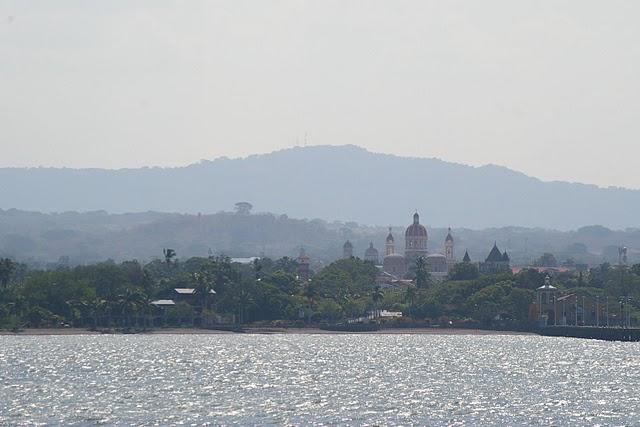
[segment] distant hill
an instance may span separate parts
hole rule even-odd
[[[473,228],[497,227],[509,225],[569,230],[592,224],[598,224],[617,229],[637,226],[640,209],[640,191],[561,182],[545,182],[502,167],[493,166],[473,167],[432,159],[402,157],[372,153],[354,146],[316,146],[290,149],[239,159],[222,158],[178,168],[107,169],[0,168],[0,208],[50,212],[103,210],[116,213],[156,211],[183,213],[212,213],[227,209],[238,201],[248,201],[261,211],[285,213],[293,217],[336,219],[374,225],[403,224],[417,208],[425,224],[440,227],[449,225]]]
[[[385,238],[388,232],[386,227],[363,226],[355,223],[331,222],[320,220],[304,220],[266,213],[244,215],[228,212],[205,215],[172,214],[152,212],[129,214],[109,214],[103,211],[80,213],[70,212],[55,214],[45,214],[12,209],[0,211],[0,257],[6,256],[38,266],[76,265],[112,259],[116,261],[131,259],[145,261],[161,257],[163,248],[174,248],[182,260],[195,256],[206,256],[209,252],[237,257],[259,256],[263,255],[274,258],[285,256],[295,257],[303,244],[315,268],[341,257],[343,244],[347,238],[353,243],[355,256],[361,257],[371,241],[383,255]],[[599,226],[592,226],[569,232],[517,227],[492,228],[484,230],[453,228],[457,258],[461,258],[467,248],[474,261],[484,260],[495,240],[501,249],[509,252],[514,265],[527,265],[544,252],[553,252],[560,262],[572,258],[578,263],[596,264],[603,261],[616,262],[618,245],[628,245],[630,262],[640,262],[640,230],[615,231]],[[428,227],[430,252],[441,252],[447,229]],[[405,218],[404,222],[393,227],[397,251],[404,253],[404,230],[411,218]]]

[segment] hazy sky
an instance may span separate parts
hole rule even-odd
[[[476,165],[496,163],[548,180],[555,179],[640,188],[640,1],[485,0],[322,1],[201,1],[57,1],[0,0],[0,166],[126,167],[148,165],[180,165],[221,156],[242,156],[305,144],[357,144],[373,151],[442,159]]]

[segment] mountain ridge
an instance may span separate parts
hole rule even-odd
[[[306,150],[318,148],[335,148],[339,149],[352,148],[365,153],[407,160],[427,160],[440,162],[445,164],[480,170],[484,169],[488,170],[497,169],[518,176],[525,177],[543,183],[555,183],[572,184],[601,189],[610,189],[634,191],[640,191],[640,189],[612,185],[606,186],[576,181],[550,180],[545,180],[511,168],[507,166],[491,163],[480,165],[472,165],[443,159],[436,157],[427,157],[405,156],[389,153],[372,151],[354,144],[336,145],[323,144],[310,146],[296,146],[279,149],[271,152],[235,157],[222,156],[211,159],[202,159],[196,162],[183,165],[169,166],[161,166],[157,165],[151,166],[128,167],[114,168],[92,167],[46,166],[6,166],[0,167],[0,171],[5,170],[18,170],[25,171],[38,170],[61,171],[83,171],[106,172],[119,172],[143,170],[157,170],[166,171],[196,167],[206,164],[213,164],[219,161],[239,161],[268,156],[299,149]]]
[[[640,190],[560,181],[545,181],[505,167],[496,165],[471,166],[432,158],[404,157],[391,154],[373,153],[355,145],[297,147],[239,158],[216,158],[185,166],[112,169],[36,168],[0,168],[0,181],[13,184],[0,187],[0,209],[13,208],[44,212],[85,211],[103,210],[115,213],[155,211],[185,213],[211,213],[221,211],[241,200],[249,201],[262,211],[285,213],[294,217],[336,219],[374,225],[401,223],[416,209],[420,211],[426,223],[435,226],[455,225],[472,228],[515,226],[568,229],[594,224],[621,229],[638,225],[633,212],[640,210]]]

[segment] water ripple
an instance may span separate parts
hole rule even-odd
[[[157,335],[149,336],[0,336],[0,425],[64,425],[228,425],[232,424],[321,425],[331,424],[368,425],[585,425],[626,425],[639,423],[640,381],[638,366],[640,344],[529,336],[345,335]]]

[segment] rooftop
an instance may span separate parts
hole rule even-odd
[[[193,295],[196,293],[196,289],[192,288],[175,288],[174,291],[179,294],[182,295]],[[211,294],[215,294],[216,293],[212,288],[209,293]]]
[[[159,299],[161,300],[156,300],[151,302],[150,304],[156,306],[175,306],[175,302],[173,300],[167,299]]]
[[[255,261],[261,259],[258,257],[238,257],[234,258],[231,258],[231,262],[233,263],[246,264],[250,264],[254,262]]]

